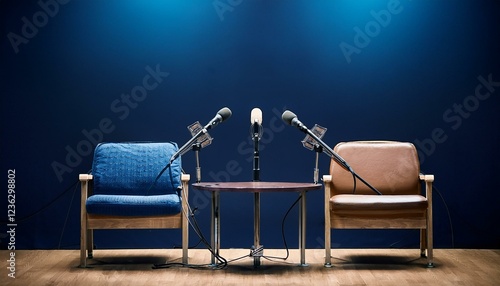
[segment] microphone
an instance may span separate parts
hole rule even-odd
[[[298,129],[304,132],[309,129],[302,123],[302,122],[298,120],[297,115],[296,115],[292,112],[288,110],[286,110],[282,115],[282,119],[288,124],[295,127],[300,128]]]
[[[220,123],[230,118],[232,114],[231,110],[229,108],[225,107],[218,111],[216,115],[216,116],[203,128],[208,130],[216,126]]]
[[[260,137],[260,128],[262,125],[262,111],[258,108],[253,108],[251,112],[251,119],[250,121],[252,125],[253,133],[254,138],[255,136]]]
[[[262,111],[258,108],[253,108],[251,112],[251,123],[253,124],[255,123],[262,124]]]
[[[232,113],[230,109],[226,107],[224,107],[218,111],[215,117],[202,129],[197,133],[187,142],[173,154],[170,160],[170,164],[171,163],[181,155],[188,151],[196,141],[199,137],[208,132],[207,130],[212,128],[216,126],[220,123],[226,120],[231,117]]]
[[[252,129],[251,133],[253,138],[254,148],[253,174],[253,181],[259,181],[260,179],[259,155],[259,145],[258,141],[260,140],[261,129],[262,125],[262,111],[258,108],[254,108],[251,112],[251,119]]]

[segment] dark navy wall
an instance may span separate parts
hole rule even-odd
[[[261,180],[312,182],[315,153],[302,148],[303,134],[281,121],[282,111],[292,109],[309,128],[316,123],[329,129],[323,140],[332,146],[341,141],[380,139],[410,141],[418,147],[423,172],[435,174],[438,193],[434,195],[435,247],[499,248],[500,236],[497,223],[500,128],[500,4],[494,0],[474,1],[334,1],[282,0],[147,1],[121,0],[97,1],[40,0],[36,1],[1,1],[1,150],[2,190],[0,200],[0,239],[2,249],[7,247],[7,180],[9,168],[16,171],[15,215],[17,220],[16,245],[18,249],[78,248],[79,242],[79,186],[75,185],[79,173],[86,173],[91,167],[93,146],[102,141],[175,141],[182,144],[191,138],[186,126],[198,120],[204,125],[225,105],[232,110],[234,116],[209,132],[215,141],[200,153],[203,181],[246,181],[252,178],[251,143],[249,139],[250,111],[257,106],[263,111],[264,135],[261,141]],[[252,194],[223,194],[221,203],[222,247],[248,247],[252,244],[253,222]],[[418,233],[413,231],[356,231],[335,231],[333,247],[418,247]],[[101,231],[96,233],[96,247],[170,247],[180,244],[180,233],[176,231]],[[262,242],[266,248],[282,248],[281,220],[297,194],[267,194],[262,196]],[[322,191],[308,193],[307,248],[323,248],[323,216]],[[191,190],[190,201],[204,232],[208,237],[210,209],[207,194]],[[297,212],[294,208],[286,224],[286,233],[290,247],[297,247]],[[195,158],[191,151],[182,157],[185,171],[195,176]],[[320,174],[328,173],[329,158],[320,156]],[[191,231],[191,244],[199,241]]]

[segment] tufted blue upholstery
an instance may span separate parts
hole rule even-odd
[[[171,157],[178,149],[176,143],[102,143],[95,148],[92,173],[94,177],[94,193],[86,200],[87,213],[94,214],[128,216],[142,216],[175,214],[181,212],[181,199],[179,193],[181,189],[181,161],[179,156],[168,169],[164,172],[155,185],[151,186],[158,174],[168,163]]]

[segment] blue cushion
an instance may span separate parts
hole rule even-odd
[[[153,187],[149,189],[157,176],[168,163],[171,157],[178,149],[176,143],[102,143],[95,148],[92,172],[94,177],[94,194],[115,195],[153,195],[178,194],[179,188],[181,188],[181,161],[179,156],[162,175]]]
[[[147,216],[176,214],[181,212],[181,199],[180,195],[181,185],[181,161],[179,156],[164,172],[154,185],[155,179],[167,165],[172,155],[179,149],[175,143],[102,143],[97,146],[94,153],[94,158],[92,171],[93,175],[93,193],[87,200],[86,204],[87,212],[91,214],[126,216]]]
[[[146,196],[116,195],[94,195],[89,197],[86,204],[87,212],[91,214],[126,216],[144,216],[167,215],[176,214],[181,212],[181,208],[180,197],[175,194],[170,194],[166,195]]]

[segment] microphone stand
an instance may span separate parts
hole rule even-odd
[[[253,181],[260,181],[260,176],[259,155],[259,124],[255,123],[253,125],[253,138],[254,150],[253,171]]]
[[[323,148],[318,144],[314,144],[314,150],[316,153],[315,163],[314,174],[314,184],[317,184],[319,180],[319,170],[318,166],[319,162],[319,152],[320,154],[323,150]]]
[[[199,156],[199,152],[201,148],[201,144],[198,142],[197,142],[192,145],[192,149],[195,153],[196,163],[196,183],[202,182],[201,181],[201,170]]]
[[[260,243],[260,192],[255,192],[254,195],[254,244],[251,251],[251,256],[255,257],[254,258],[254,267],[260,266],[260,259],[263,255],[263,247]],[[259,135],[260,131],[259,128],[259,124],[253,122],[253,137],[254,149],[253,172],[253,181],[255,182],[260,181],[259,151]]]

